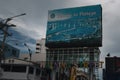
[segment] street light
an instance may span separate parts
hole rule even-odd
[[[29,51],[30,61],[31,61],[32,52],[28,45],[25,43],[24,42],[24,46],[27,47],[28,51]]]
[[[10,39],[12,40],[7,40],[7,42],[12,41],[16,42],[15,43],[15,45],[19,45],[19,43],[23,44],[21,45],[24,46],[28,49],[29,55],[30,58],[29,58],[31,62],[32,52],[32,51],[27,44],[22,41],[20,41],[16,39]],[[8,44],[9,44],[9,43],[8,42]]]
[[[24,46],[27,47],[27,48],[29,52],[30,60],[31,62],[31,58],[32,52],[28,45],[25,43],[24,42]],[[27,74],[27,79],[29,80],[29,71]],[[29,69],[30,67],[30,62],[29,64]]]
[[[24,46],[28,49],[29,55],[30,58],[29,58],[31,62],[32,52],[32,51],[27,44],[22,41],[20,41],[16,39],[10,39],[12,40],[7,40],[7,42],[12,41],[16,42],[15,43],[15,45],[19,45],[19,43],[23,44],[21,45]],[[9,44],[9,43],[8,42],[8,44]]]
[[[10,21],[11,20],[14,18],[21,16],[23,16],[27,14],[25,13],[11,17],[1,20],[1,22],[2,22],[6,20]]]

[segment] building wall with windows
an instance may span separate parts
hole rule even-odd
[[[30,65],[26,64],[16,64],[10,63],[8,64],[1,64],[1,67],[4,71],[0,74],[2,74],[0,78],[0,80],[40,80],[40,75],[39,77],[40,73],[40,68],[37,67],[33,65],[28,64]],[[24,60],[23,62],[25,62]]]
[[[96,63],[94,62],[98,63],[99,61],[99,56],[100,52],[99,48],[84,48],[78,47],[80,48],[58,48],[48,49],[46,50],[47,54],[46,52],[47,55],[46,58],[47,56],[46,61],[47,61],[49,65],[50,64],[53,63],[51,64],[60,63],[65,63],[67,65],[75,64],[79,66],[78,67],[82,68],[86,68],[87,67],[88,69],[89,66],[84,66],[85,62],[87,65],[91,65],[90,64],[89,62],[91,57],[93,59],[93,63]],[[100,66],[93,65],[98,68]],[[91,53],[93,54],[90,54]]]
[[[41,39],[36,41],[36,54],[41,53],[46,53],[45,40],[45,38],[43,38]]]
[[[53,70],[54,73],[55,71],[54,75],[55,73],[55,76],[57,76],[57,74],[61,74],[63,69],[63,72],[68,73],[67,75],[66,73],[66,77],[68,75],[69,78],[71,78],[71,80],[76,80],[71,77],[75,76],[76,76],[77,79],[77,75],[70,76],[70,74],[72,74],[72,67],[75,66],[77,67],[75,68],[81,69],[79,70],[85,73],[89,73],[90,68],[94,68],[93,71],[94,74],[96,79],[100,79],[99,78],[99,71],[98,69],[100,68],[99,61],[100,63],[99,58],[100,51],[99,48],[95,47],[75,47],[71,48],[50,48],[49,50],[49,47],[46,51],[47,56],[46,59],[47,63],[46,61],[47,65],[45,66]],[[86,80],[88,79],[83,79],[83,78],[80,80]],[[90,74],[86,74],[87,77]],[[57,80],[56,78],[57,77],[54,78]],[[95,80],[95,79],[91,79],[94,80]],[[71,73],[69,73],[70,71]]]
[[[20,52],[20,50],[8,44],[5,44],[4,47],[4,52],[3,50],[4,58],[17,57],[18,59]],[[2,51],[2,42],[0,42],[0,47]]]
[[[35,54],[32,54],[32,59],[31,57],[32,61],[38,62],[41,61],[46,61],[46,51],[45,42],[45,38],[43,38],[41,39],[36,41],[36,50]]]
[[[45,67],[46,55],[46,51],[45,42],[45,38],[43,38],[41,39],[36,41],[36,52],[33,52],[31,56],[31,60],[32,62],[36,62],[44,65]],[[15,60],[17,59],[13,60],[12,58],[7,59],[6,62],[7,63],[13,62],[14,63],[19,63],[22,64],[20,63],[25,64],[29,64],[27,63],[22,62],[24,61],[20,61],[23,60],[28,61],[30,61],[30,55],[27,53],[23,53],[25,54],[21,53],[19,56],[19,59],[22,59],[20,60]]]
[[[103,80],[120,80],[120,57],[106,57],[105,60],[105,69],[103,69]]]
[[[68,62],[66,61],[70,62],[71,61],[72,62],[74,61],[77,62],[85,60],[83,61],[89,61],[89,59],[90,57],[88,56],[93,55],[94,57],[94,61],[99,61],[98,56],[99,58],[99,53],[100,53],[98,48],[84,48],[78,47],[80,48],[61,48],[47,49],[47,61],[64,61]],[[88,54],[91,52],[95,53],[93,54]]]

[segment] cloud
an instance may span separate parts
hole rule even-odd
[[[21,45],[15,45],[14,42],[12,43],[11,44],[21,49],[22,51],[22,53],[28,53],[28,52],[27,48],[24,47],[22,43],[23,42],[27,43],[32,50],[33,51],[35,52],[35,43],[36,39],[41,39],[39,38],[45,37],[46,33],[47,21],[48,14],[48,10],[58,9],[65,8],[77,7],[84,6],[100,4],[102,5],[103,17],[103,46],[101,47],[100,48],[101,51],[100,58],[103,62],[108,52],[109,54],[110,52],[111,56],[120,56],[120,44],[119,46],[120,40],[120,29],[119,25],[120,17],[119,13],[120,13],[119,9],[120,5],[120,1],[118,0],[1,0],[0,3],[0,18],[6,18],[14,16],[22,13],[26,13],[27,15],[13,19],[10,23],[16,24],[17,26],[18,27],[14,28],[15,32],[14,34],[12,30],[13,36],[11,37],[7,37],[11,39],[16,39],[21,41]]]
[[[116,1],[116,0],[115,1],[111,0],[110,2],[103,5],[104,6],[103,9],[103,50],[102,48],[103,52],[111,52],[114,54],[115,53],[119,53],[120,51],[120,49],[118,49],[120,46],[119,44],[120,40],[119,33],[120,29],[119,24],[120,17],[118,9],[120,8],[118,6],[120,5],[120,1]],[[106,53],[102,53],[104,54]]]

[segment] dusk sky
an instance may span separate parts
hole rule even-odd
[[[17,15],[21,14],[22,13],[26,13],[27,15],[16,18],[9,22],[18,26],[15,29],[15,30],[21,32],[18,34],[24,35],[20,42],[23,41],[27,42],[27,40],[31,40],[30,41],[33,39],[35,40],[39,39],[47,37],[46,36],[46,31],[48,16],[48,10],[59,9],[64,8],[68,8],[85,6],[92,5],[101,4],[102,8],[103,16],[102,15],[103,21],[102,19],[103,35],[103,45],[104,46],[100,47],[101,53],[101,60],[103,60],[107,54],[108,53],[110,53],[112,57],[113,56],[120,56],[120,25],[119,27],[120,19],[120,13],[119,9],[120,5],[120,1],[118,0],[0,0],[0,18],[4,18],[3,19]],[[29,45],[31,48],[35,47],[34,40],[33,43],[29,43]],[[15,35],[14,33],[13,35]]]

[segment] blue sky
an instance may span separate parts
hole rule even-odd
[[[6,43],[11,45],[19,49],[20,49],[21,53],[28,53],[27,47],[23,45],[26,44],[27,44],[32,51],[35,52],[35,48],[36,40],[24,34],[23,34],[16,30],[16,28],[9,28],[8,31],[9,34],[11,34],[11,36],[7,36],[6,41]],[[0,39],[2,42],[3,38],[3,31],[0,30],[1,36],[0,34]]]
[[[104,59],[107,53],[111,53],[112,56],[120,56],[120,48],[119,50],[120,44],[119,46],[120,40],[120,27],[119,25],[120,21],[120,17],[119,13],[120,13],[119,9],[120,5],[120,1],[118,0],[0,0],[0,18],[6,18],[14,16],[22,13],[26,13],[27,15],[16,18],[9,22],[18,26],[15,28],[16,34],[12,34],[15,35],[19,32],[18,34],[24,36],[20,38],[22,39],[18,41],[20,41],[21,42],[25,40],[25,42],[28,42],[28,44],[34,51],[35,47],[34,41],[33,42],[33,43],[29,43],[29,41],[34,40],[36,41],[38,39],[45,38],[46,34],[46,29],[48,17],[48,10],[59,9],[64,8],[68,8],[84,6],[99,4],[103,5],[102,6],[103,12],[103,45],[104,46],[100,47],[101,53],[101,60],[105,60]]]

